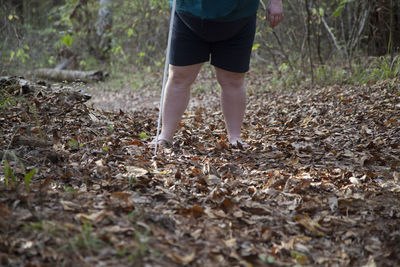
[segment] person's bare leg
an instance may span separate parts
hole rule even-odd
[[[182,116],[186,109],[190,98],[190,87],[195,80],[203,64],[203,63],[185,66],[177,66],[169,65],[169,74],[166,86],[162,118],[162,128],[159,136],[159,140],[167,140],[171,141]]]
[[[229,142],[232,144],[236,144],[238,142],[242,143],[240,136],[240,134],[246,107],[246,98],[245,77],[245,73],[236,73],[228,71],[215,67],[217,79],[222,89],[221,92],[221,106],[224,117],[228,135]]]

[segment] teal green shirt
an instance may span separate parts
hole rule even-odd
[[[176,11],[181,12],[188,13],[194,16],[202,19],[206,19],[226,21],[231,21],[236,20],[250,16],[256,14],[259,4],[260,0],[176,0]],[[170,1],[172,5],[172,0],[170,0]]]

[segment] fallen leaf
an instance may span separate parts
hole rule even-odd
[[[302,253],[292,250],[291,252],[291,256],[295,259],[297,263],[303,265],[307,263],[308,261],[308,259],[306,255]]]
[[[61,200],[60,202],[63,207],[64,210],[67,211],[73,211],[78,210],[82,207],[81,206],[73,202],[69,201]]]
[[[223,201],[221,203],[221,207],[224,211],[226,213],[231,213],[233,210],[235,206],[235,203],[229,198],[225,197]]]
[[[320,230],[318,230],[322,228],[316,221],[312,220],[309,216],[305,214],[304,216],[295,216],[294,219],[301,225],[308,230],[313,234],[317,236],[320,236],[324,237],[325,235],[325,233]]]
[[[194,252],[186,255],[182,255],[175,253],[169,253],[168,256],[170,258],[174,261],[179,264],[186,265],[190,263],[194,260],[195,256],[195,254]]]
[[[126,166],[125,168],[127,172],[127,173],[124,174],[124,177],[129,178],[137,178],[147,174],[148,172],[147,170],[139,167],[131,166]]]
[[[189,215],[193,216],[194,218],[198,218],[204,215],[205,213],[203,209],[199,206],[196,205],[188,209],[181,209],[181,214],[186,216]]]
[[[234,249],[236,249],[237,245],[237,241],[236,238],[230,238],[232,239],[224,240],[223,239],[224,244],[229,248]]]
[[[75,218],[80,221],[84,223],[84,222],[97,223],[101,221],[105,216],[105,212],[103,211],[99,211],[91,214],[87,214],[79,213],[75,215]]]
[[[11,216],[11,213],[7,207],[8,206],[3,205],[5,204],[0,203],[0,215],[3,216]]]
[[[127,199],[131,196],[133,195],[131,193],[117,192],[113,192],[112,194],[111,192],[111,197],[118,198],[126,200]]]

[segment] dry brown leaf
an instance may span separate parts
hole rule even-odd
[[[202,233],[202,229],[198,229],[196,230],[190,234],[195,240],[199,239],[199,237],[200,237]]]
[[[67,211],[72,211],[79,210],[81,207],[81,205],[75,203],[70,201],[61,200],[60,202],[63,207],[64,210]]]
[[[88,214],[79,213],[75,215],[75,218],[80,221],[83,222],[87,222],[96,223],[102,220],[105,216],[105,211],[101,211],[103,210],[94,213]]]
[[[325,235],[326,234],[319,229],[323,228],[319,225],[319,223],[313,220],[306,214],[303,216],[295,216],[294,219],[301,225],[308,230],[313,234],[317,236],[321,236],[324,237]]]
[[[143,133],[154,134],[158,111],[152,101],[146,108],[130,112],[105,112],[82,105],[74,94],[69,94],[65,84],[62,89],[55,91],[43,87],[34,94],[27,94],[26,101],[0,111],[0,142],[18,157],[28,170],[39,166],[38,173],[32,177],[30,195],[26,193],[21,165],[0,151],[0,158],[6,158],[21,184],[13,188],[0,182],[0,227],[7,236],[0,241],[0,262],[7,265],[20,266],[61,262],[72,267],[100,263],[109,266],[116,265],[161,266],[165,265],[190,266],[247,266],[328,265],[347,266],[380,265],[395,266],[399,261],[400,249],[397,244],[400,237],[399,162],[400,148],[398,125],[400,98],[397,79],[393,82],[375,82],[368,86],[324,86],[295,91],[249,92],[249,103],[242,131],[243,139],[251,141],[247,152],[231,148],[228,144],[222,112],[214,112],[219,106],[218,94],[203,92],[192,95],[197,104],[190,106],[174,138],[175,145],[169,150],[161,150],[154,158],[154,150],[138,139]],[[120,92],[117,100],[111,92],[105,93],[107,102],[114,104],[129,101],[130,107],[142,107],[147,99],[153,99],[152,90],[140,90],[140,97],[134,92]],[[272,76],[249,73],[250,88],[264,86]],[[53,146],[31,145],[28,141],[40,139],[53,141]],[[59,250],[46,250],[46,244],[73,249]],[[26,136],[26,140],[12,142],[13,137]],[[81,222],[93,223],[95,227],[84,227]],[[154,257],[160,251],[168,257]],[[36,107],[35,115],[27,106]],[[78,213],[74,220],[70,213]],[[146,72],[146,78],[154,74]]]
[[[147,174],[148,172],[147,170],[139,167],[131,166],[126,166],[125,168],[127,172],[127,173],[124,174],[124,177],[129,178],[137,178]]]
[[[112,194],[111,192],[111,197],[118,198],[126,200],[131,196],[133,195],[131,193],[117,192],[113,192]]]
[[[129,232],[131,233],[135,233],[135,229],[130,227],[122,227],[118,225],[113,225],[111,226],[107,226],[102,228],[102,230],[108,233],[118,234],[119,233],[125,233]]]
[[[237,245],[237,241],[236,238],[230,238],[232,239],[224,240],[223,239],[224,244],[229,248],[232,249],[236,249]]]
[[[226,213],[231,213],[235,207],[236,205],[231,199],[226,197],[221,203],[221,207],[224,211]]]
[[[194,260],[196,255],[194,251],[193,253],[192,253],[185,255],[182,256],[182,255],[175,253],[169,253],[168,256],[170,258],[174,261],[179,264],[186,265],[190,263]]]
[[[194,218],[198,218],[204,215],[205,213],[202,207],[196,205],[188,209],[181,209],[181,214],[185,216],[190,215],[194,217]]]
[[[0,215],[5,217],[6,216],[11,216],[11,213],[7,207],[8,206],[3,205],[5,204],[0,203]]]

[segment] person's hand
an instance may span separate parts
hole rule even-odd
[[[266,9],[266,20],[270,22],[270,27],[273,28],[275,27],[282,21],[283,17],[283,13],[282,0],[270,0],[270,1]]]

